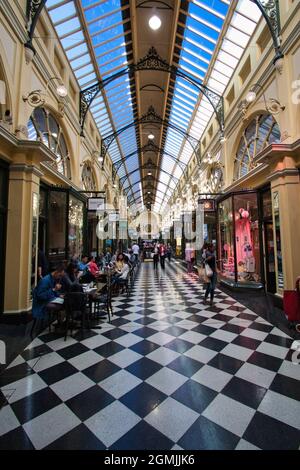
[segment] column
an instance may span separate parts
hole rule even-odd
[[[36,166],[29,163],[20,163],[22,160],[26,162],[26,157],[22,155],[16,155],[14,160],[18,162],[10,165],[9,182],[6,255],[5,282],[4,314],[18,314],[26,312],[31,309],[30,289],[31,279],[32,257],[32,240],[33,204],[35,204],[35,210],[38,211],[39,191],[39,187],[40,177],[42,174]],[[38,225],[35,230],[38,232]],[[37,251],[35,254],[37,260]]]
[[[280,223],[281,246],[284,282],[284,289],[293,289],[295,285],[295,280],[300,274],[300,207],[300,184],[299,171],[295,167],[293,159],[289,157],[285,157],[282,161],[277,164],[275,172],[270,176],[273,202],[273,207],[278,203]],[[275,249],[276,247],[276,237],[275,239]]]

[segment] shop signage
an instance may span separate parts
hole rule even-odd
[[[91,211],[104,211],[105,209],[105,199],[103,198],[89,198],[88,201],[88,210]]]
[[[127,227],[127,220],[120,220],[119,223],[119,229],[126,229]]]
[[[114,213],[110,213],[109,216],[109,222],[115,222],[119,221],[120,216],[118,215],[120,214]]]
[[[199,199],[198,202],[199,205],[203,207],[201,208],[206,212],[213,212],[216,210],[215,207],[215,200],[213,199]]]

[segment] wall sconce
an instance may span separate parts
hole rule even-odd
[[[262,92],[266,111],[268,111],[271,115],[275,115],[280,113],[280,112],[285,110],[285,106],[281,105],[281,104],[278,100],[274,98],[269,98],[268,101],[265,95],[263,87],[259,83],[255,83],[250,89],[247,94],[245,100],[244,99],[240,105],[240,109],[245,115],[249,105],[251,105],[257,98],[257,93],[260,89]]]
[[[28,103],[31,107],[39,107],[44,105],[46,101],[46,98],[48,94],[48,89],[50,84],[53,80],[57,80],[58,84],[56,87],[56,92],[59,102],[59,110],[61,114],[64,114],[64,108],[66,103],[65,99],[68,95],[68,91],[60,77],[51,77],[47,82],[45,93],[41,90],[34,90],[30,92],[26,95],[23,95],[23,101]]]

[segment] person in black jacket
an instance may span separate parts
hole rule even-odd
[[[205,254],[205,260],[204,258],[205,263],[209,266],[212,272],[212,276],[209,277],[209,281],[207,284],[206,290],[204,298],[204,303],[206,303],[209,295],[210,295],[210,305],[212,306],[213,304],[214,294],[217,281],[216,257],[216,256],[214,244],[208,244]]]
[[[80,286],[78,278],[78,267],[75,263],[71,262],[66,266],[65,272],[61,280],[62,288],[63,292],[78,292],[82,291],[82,286]]]

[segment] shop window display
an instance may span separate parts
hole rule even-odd
[[[220,269],[221,275],[235,282],[235,273],[234,250],[234,242],[232,210],[232,198],[230,197],[219,204],[218,210],[219,228],[219,259]]]
[[[258,214],[257,193],[247,193],[245,194],[235,194],[219,204],[218,215],[219,213],[219,249],[220,269],[222,277],[238,283],[261,283],[260,250],[259,221]]]
[[[260,282],[260,252],[259,229],[257,194],[249,194],[239,195],[234,197],[235,223],[235,239],[236,249],[237,271],[237,280],[241,282],[249,281]]]
[[[84,207],[83,203],[74,197],[70,196],[69,201],[69,232],[68,236],[69,250],[69,257],[80,257],[82,253],[83,247],[83,211]]]

